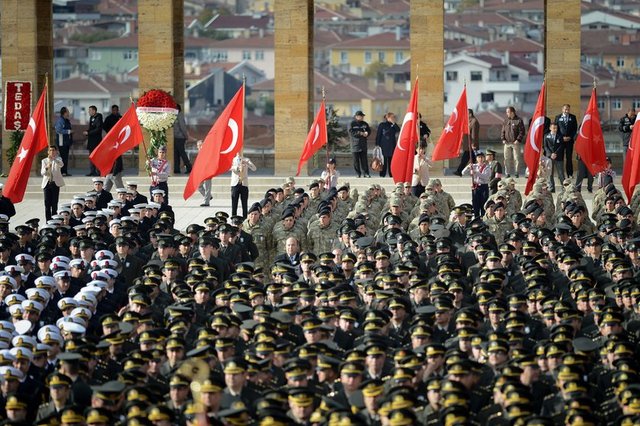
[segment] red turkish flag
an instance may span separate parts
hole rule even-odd
[[[127,111],[108,133],[90,155],[89,158],[100,171],[102,176],[105,176],[111,172],[113,165],[117,158],[129,150],[139,145],[143,141],[143,136],[137,115],[135,106],[133,102]]]
[[[321,102],[320,108],[307,136],[299,162],[296,176],[299,176],[302,167],[320,148],[326,144],[328,140],[327,132],[325,100]]]
[[[46,102],[47,86],[45,85],[41,94],[22,140],[20,147],[13,163],[3,189],[3,195],[8,198],[14,203],[18,203],[23,200],[33,161],[36,154],[48,146],[48,137],[44,111]]]
[[[436,145],[432,154],[432,161],[437,161],[455,158],[459,157],[462,140],[465,134],[469,134],[468,120],[468,111],[466,90],[465,86],[456,106],[453,111]]]
[[[418,77],[415,82],[399,134],[390,165],[390,170],[393,177],[394,183],[403,183],[412,181],[414,159],[416,143],[419,139],[418,122]]]
[[[205,138],[203,145],[194,162],[193,167],[183,193],[183,199],[188,199],[196,190],[202,182],[213,177],[226,172],[230,169],[235,155],[243,148],[244,100],[245,88],[244,83],[234,97],[220,115]]]
[[[546,94],[545,81],[542,85],[536,106],[527,135],[524,151],[524,159],[529,171],[529,174],[525,190],[525,196],[530,193],[536,180],[543,146],[545,113],[545,104]]]
[[[640,126],[634,125],[625,159],[622,178],[622,184],[629,202],[630,202],[635,188],[640,181]],[[638,123],[638,118],[636,117],[635,123]]]
[[[597,98],[596,89],[593,88],[591,98],[584,116],[580,130],[575,143],[575,148],[576,152],[589,170],[593,176],[603,170],[607,167],[604,139],[600,121],[600,117],[597,105]]]

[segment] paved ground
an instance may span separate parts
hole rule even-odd
[[[228,174],[213,178],[213,199],[210,207],[199,207],[203,200],[197,192],[188,200],[184,201],[181,195],[188,177],[183,175],[170,177],[169,184],[171,204],[176,214],[176,224],[178,229],[184,229],[189,223],[203,223],[204,219],[219,210],[230,212],[231,207],[229,183],[230,179]],[[40,187],[41,178],[35,176],[30,179],[24,201],[16,206],[17,214],[11,223],[18,225],[31,218],[36,217],[44,220],[44,208],[42,191]],[[268,189],[280,185],[287,176],[280,176],[253,174],[250,178],[250,187],[249,204],[260,200]],[[471,202],[470,177],[457,177],[445,176],[440,178],[446,191],[452,194],[457,203]],[[61,189],[60,203],[66,202],[72,198],[74,194],[81,194],[91,189],[92,185],[89,177],[85,177],[83,171],[72,170],[73,177],[65,178],[66,186]],[[388,191],[393,190],[393,181],[389,178],[358,178],[348,175],[349,171],[344,171],[339,183],[348,182],[361,193],[372,183],[381,184]],[[138,182],[141,192],[148,188],[149,178],[131,175],[126,177],[122,180],[134,180]],[[297,179],[298,186],[306,186],[313,179],[318,177],[301,177]],[[584,191],[583,194],[588,206],[591,206],[592,195]],[[526,181],[523,177],[518,182],[518,188],[523,192]]]

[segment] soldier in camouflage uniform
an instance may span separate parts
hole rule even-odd
[[[410,232],[418,227],[420,217],[425,214],[430,218],[435,217],[437,213],[436,203],[432,196],[428,196],[420,199],[420,210],[415,213],[412,212],[413,219],[411,221],[408,227],[408,231]]]
[[[433,189],[434,197],[436,200],[438,211],[441,216],[448,219],[450,214],[452,210],[456,205],[454,200],[452,196],[443,190],[441,182],[439,179],[433,179]]]
[[[516,182],[513,177],[510,177],[505,180],[506,184],[506,188],[505,188],[507,196],[507,201],[508,205],[512,207],[515,212],[520,211],[522,207],[523,202],[521,193],[515,188]]]
[[[348,215],[353,208],[356,202],[350,197],[349,186],[348,184],[342,186],[338,188],[338,193],[336,209],[334,211],[334,219],[338,222],[342,222]]]
[[[501,202],[497,202],[494,207],[494,217],[487,220],[486,223],[491,233],[495,238],[497,244],[501,244],[504,240],[505,234],[513,229],[513,223],[506,215],[506,210],[505,205]]]
[[[272,235],[275,248],[275,254],[277,255],[285,252],[286,240],[290,237],[295,237],[300,242],[305,240],[305,234],[301,234],[300,229],[295,227],[296,220],[294,210],[291,208],[287,208],[282,214],[282,220],[276,223],[273,228]],[[303,251],[307,247],[301,244],[301,248],[304,247]]]
[[[261,209],[259,203],[253,204],[249,210],[247,219],[245,219],[243,226],[244,230],[253,237],[254,242],[258,249],[259,254],[258,258],[254,261],[255,267],[261,267],[266,270],[270,265],[275,255],[273,250],[274,246],[273,244],[271,230],[268,222],[263,220],[260,213]]]
[[[336,228],[336,224],[332,222],[332,214],[330,208],[325,208],[319,212],[319,220],[310,224],[307,236],[307,250],[314,253],[330,252],[332,250],[337,238]]]

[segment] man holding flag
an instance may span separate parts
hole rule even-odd
[[[115,162],[126,152],[139,145],[143,140],[142,130],[141,129],[134,104],[132,102],[131,106],[123,116],[115,122],[101,142],[92,152],[89,157],[92,163],[100,172],[100,176],[106,176],[111,173]]]
[[[580,190],[583,179],[587,177],[588,191],[592,193],[593,176],[607,168],[607,160],[604,143],[604,140],[597,103],[597,98],[595,82],[590,101],[586,111],[579,131],[575,143],[575,150],[579,157],[578,164],[578,172],[576,182],[576,189]]]
[[[34,157],[48,145],[47,125],[45,117],[45,105],[47,101],[47,86],[45,85],[42,92],[21,143],[18,152],[12,165],[6,182],[3,188],[3,195],[8,198],[14,203],[18,203],[23,200],[27,185]]]
[[[418,122],[418,79],[416,78],[409,103],[405,114],[391,162],[390,172],[395,183],[411,183],[413,179],[415,146],[419,139]]]
[[[528,133],[525,140],[524,159],[529,170],[529,174],[525,190],[525,196],[530,193],[537,178],[539,166],[543,145],[545,114],[545,109],[546,91],[544,80],[541,89]],[[514,120],[516,110],[510,107],[506,110],[514,112],[508,120]],[[503,129],[503,139],[505,131]]]

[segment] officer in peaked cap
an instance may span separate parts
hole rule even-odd
[[[247,365],[245,361],[238,357],[234,357],[225,362],[223,368],[224,378],[226,386],[221,399],[220,406],[221,409],[228,409],[232,407],[234,403],[241,402],[247,407],[253,409],[255,402],[260,396],[253,388],[247,378]]]

